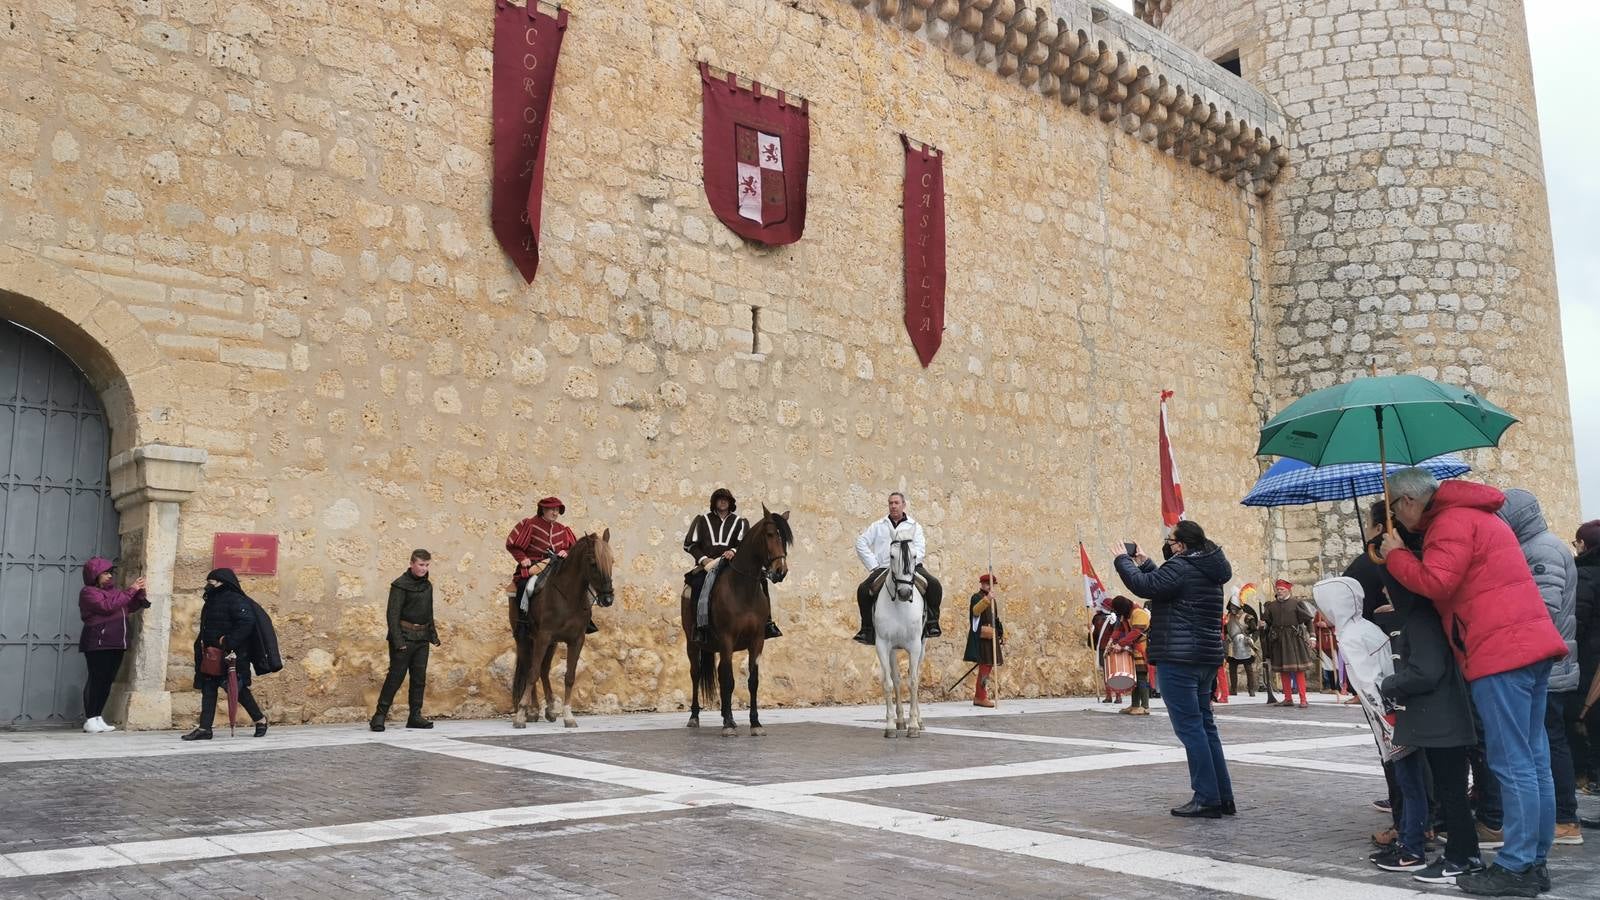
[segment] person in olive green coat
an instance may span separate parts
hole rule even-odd
[[[429,648],[440,644],[433,616],[432,585],[428,575],[432,557],[426,549],[413,550],[408,569],[392,582],[387,609],[387,641],[390,653],[389,671],[382,687],[376,711],[369,724],[372,731],[383,732],[388,711],[402,681],[410,674],[408,698],[409,710],[406,728],[433,728],[433,723],[422,716]]]

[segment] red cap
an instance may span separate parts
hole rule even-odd
[[[1293,583],[1279,578],[1274,584],[1275,589],[1292,590],[1294,586]]]
[[[538,510],[551,509],[557,509],[561,515],[565,515],[565,506],[559,498],[552,496],[539,500]]]
[[[986,573],[979,576],[980,585],[981,584],[999,583],[990,573]]]

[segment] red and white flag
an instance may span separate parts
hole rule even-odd
[[[1095,572],[1084,544],[1080,542],[1081,571],[1084,579],[1085,597],[1085,607],[1092,609],[1098,609],[1111,610],[1109,596],[1102,583]]]
[[[1184,504],[1180,478],[1169,435],[1168,424],[1167,399],[1173,396],[1173,392],[1163,390],[1160,395],[1159,441],[1161,506],[1163,526],[1163,535],[1169,535],[1176,525],[1184,517]]]

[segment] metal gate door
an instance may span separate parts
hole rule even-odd
[[[60,350],[32,332],[0,319],[0,728],[75,723],[81,720],[85,664],[77,648],[81,625],[76,599],[82,585],[81,566],[92,555],[117,556],[117,520],[107,484],[108,430],[103,408],[84,376]]]

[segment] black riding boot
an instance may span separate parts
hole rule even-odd
[[[874,600],[870,587],[871,577],[858,588],[857,597],[858,608],[862,623],[860,629],[852,638],[855,642],[870,645],[875,644],[875,632],[872,620],[872,615]]]
[[[586,635],[598,633],[599,630],[593,621],[592,612],[590,618],[586,625],[585,632]]]
[[[765,628],[765,633],[764,637],[768,640],[784,636],[778,628],[773,620],[769,619],[766,623]]]

